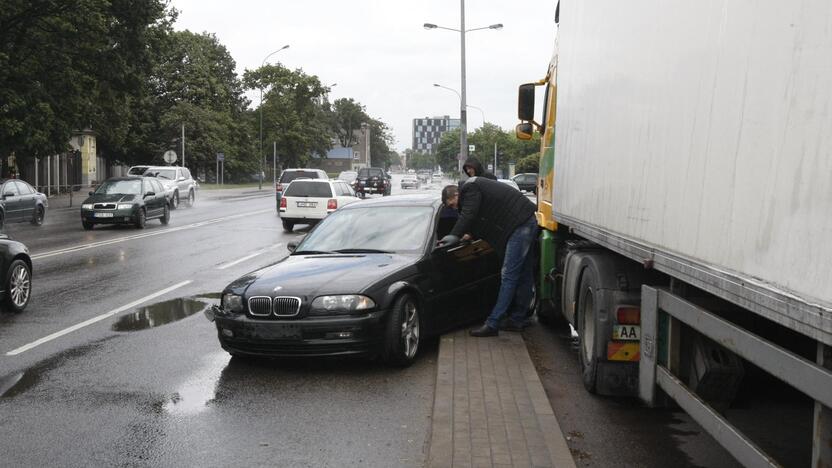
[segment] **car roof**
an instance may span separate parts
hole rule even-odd
[[[321,183],[342,182],[344,181],[327,179],[317,178],[296,178],[289,182],[291,184],[295,182],[304,182]]]
[[[113,177],[107,178],[104,182],[116,181],[129,180],[140,180],[144,177],[137,175],[126,175],[128,176],[123,176]]]
[[[391,196],[380,198],[374,198],[366,199],[356,203],[352,203],[341,208],[342,209],[356,209],[371,206],[420,206],[436,208],[441,204],[441,199],[438,193],[434,194],[421,194],[399,195]]]

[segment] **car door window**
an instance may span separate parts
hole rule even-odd
[[[20,181],[15,181],[15,183],[21,195],[29,195],[34,193],[33,189],[27,183]]]
[[[20,195],[19,191],[14,181],[9,181],[4,184],[3,189],[3,195],[6,196],[15,196],[15,197]]]

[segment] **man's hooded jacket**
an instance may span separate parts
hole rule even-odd
[[[463,171],[467,174],[466,168],[470,167],[474,168],[475,176],[479,177],[483,177],[494,180],[497,180],[497,178],[494,174],[485,171],[481,163],[477,158],[473,157],[469,157],[465,162],[463,166]]]

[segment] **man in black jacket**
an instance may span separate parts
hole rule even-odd
[[[485,324],[469,332],[473,336],[496,336],[502,319],[509,311],[509,307],[514,304],[508,324],[503,328],[512,331],[519,331],[527,325],[526,312],[532,297],[534,260],[532,246],[537,230],[534,204],[520,192],[505,184],[481,177],[472,177],[461,184],[461,189],[454,185],[446,186],[442,192],[442,200],[445,205],[459,210],[459,217],[450,234],[439,241],[440,245],[449,245],[475,237],[484,239],[502,256],[501,283],[496,303]]]
[[[480,161],[475,157],[469,157],[463,165],[463,171],[470,177],[485,177],[493,180],[497,180],[497,178],[494,174],[485,171]]]

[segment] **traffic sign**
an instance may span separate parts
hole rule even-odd
[[[220,162],[224,162],[224,153],[219,153],[219,151],[216,155],[217,161]]]
[[[469,152],[474,152],[475,150],[475,145],[471,144],[468,148],[469,148]]]
[[[173,163],[177,160],[177,156],[176,152],[172,150],[169,150],[164,153],[163,158],[168,164],[172,164]]]

